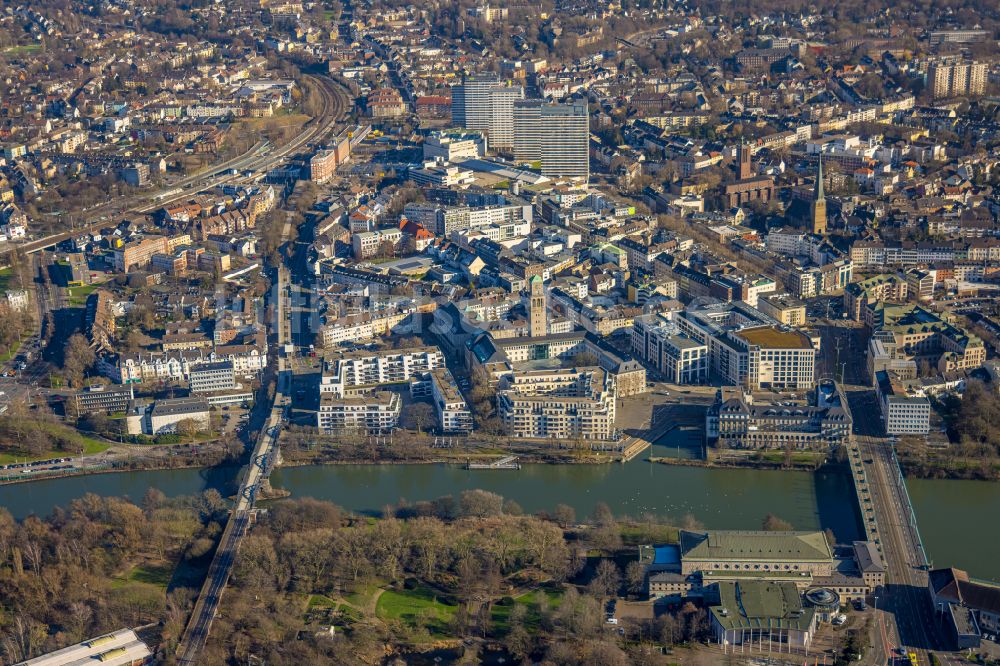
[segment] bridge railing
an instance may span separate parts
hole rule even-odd
[[[902,491],[903,497],[906,503],[906,509],[908,509],[910,526],[915,537],[918,551],[919,560],[918,564],[925,567],[930,565],[930,561],[926,553],[912,501],[909,495],[901,465],[897,456],[895,446],[890,446],[891,457],[896,469],[897,478],[896,480]]]

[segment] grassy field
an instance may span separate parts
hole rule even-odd
[[[373,584],[363,586],[356,591],[350,594],[344,595],[344,600],[351,605],[359,608],[363,608],[368,606],[379,588]]]
[[[543,597],[551,609],[559,606],[562,600],[562,591],[553,589],[541,589],[528,592],[513,599],[513,603],[496,603],[491,610],[491,617],[495,631],[500,634],[505,634],[509,629],[509,618],[515,605],[525,606],[526,610],[524,627],[530,631],[538,628],[541,620],[541,609]]]
[[[28,44],[10,47],[4,50],[4,54],[15,55],[24,55],[36,53],[41,50],[41,45],[37,44]]]
[[[0,453],[0,464],[7,464],[15,462],[26,462],[79,455],[88,455],[102,452],[110,448],[110,443],[81,434],[67,427],[57,423],[46,423],[41,426],[52,435],[58,434],[79,442],[83,449],[82,454],[69,453],[65,451],[50,450],[41,454],[28,456],[21,454]]]
[[[0,352],[0,363],[7,362],[17,354],[21,345],[21,341],[19,340],[13,343],[7,351]]]
[[[299,113],[286,113],[278,116],[255,118],[245,118],[240,120],[236,125],[237,130],[247,130],[270,131],[278,130],[290,127],[296,128],[300,127],[310,120],[310,116]]]
[[[399,620],[411,626],[421,624],[426,627],[431,634],[447,635],[457,607],[442,601],[427,587],[419,586],[411,590],[387,590],[380,595],[376,607],[377,616],[385,620]]]
[[[86,305],[87,297],[102,285],[98,284],[90,284],[71,287],[67,288],[68,299],[67,300],[70,307],[82,307]]]
[[[334,608],[339,604],[336,601],[324,595],[318,594],[313,594],[309,596],[308,603],[308,609],[319,608]]]
[[[11,279],[13,276],[13,268],[9,267],[8,268],[0,269],[0,291],[6,291],[9,287]]]
[[[675,543],[678,541],[678,532],[677,528],[671,526],[663,525],[647,526],[649,525],[623,525],[621,528],[621,533],[623,544],[630,546],[635,546],[648,543],[656,543],[660,544]]]
[[[111,587],[115,590],[131,589],[145,590],[151,592],[155,591],[161,594],[165,593],[172,577],[174,569],[173,563],[165,562],[149,563],[142,565],[136,565],[123,575],[117,575],[111,579]]]
[[[802,465],[818,465],[823,463],[827,456],[824,452],[819,452],[797,451],[792,453],[790,460],[791,464]],[[762,458],[767,461],[772,463],[781,464],[785,462],[785,451],[768,451],[763,453]]]
[[[166,589],[171,579],[174,567],[169,563],[164,563],[160,564],[152,564],[134,567],[128,575],[128,581],[157,586]]]

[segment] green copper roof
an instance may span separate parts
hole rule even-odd
[[[680,542],[683,559],[700,561],[704,560],[723,561],[728,559],[739,560],[764,561],[774,560],[781,561],[797,560],[804,561],[831,561],[832,553],[825,535],[821,532],[716,531],[697,532],[681,531]]]
[[[822,156],[820,156],[817,177],[815,192],[815,198],[817,201],[825,199],[824,193],[823,176],[823,169]]]

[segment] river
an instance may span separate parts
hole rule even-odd
[[[1000,483],[984,481],[912,479],[907,481],[907,487],[917,516],[920,533],[929,557],[935,567],[951,566],[965,570],[972,576],[1000,582],[1000,532],[997,527],[1000,516]]]
[[[525,465],[519,470],[468,470],[448,465],[354,465],[277,468],[272,476],[273,486],[288,489],[296,497],[312,497],[331,501],[355,512],[374,513],[403,499],[412,502],[477,488],[492,491],[518,502],[525,511],[551,510],[558,503],[569,504],[581,518],[591,512],[597,502],[606,502],[616,514],[638,516],[649,513],[676,521],[689,514],[710,529],[758,529],[767,513],[773,513],[800,529],[832,529],[839,540],[857,539],[859,531],[849,477],[840,471],[799,472],[705,468],[651,464],[638,459],[626,465]],[[936,566],[954,566],[968,570],[972,576],[1000,580],[1000,535],[986,525],[1000,513],[1000,484],[963,481],[915,480],[908,482],[926,547]],[[20,519],[32,513],[44,515],[86,493],[126,496],[138,502],[150,485],[171,496],[193,494],[212,487],[231,494],[233,468],[208,470],[187,469],[93,475],[0,486],[0,504]]]

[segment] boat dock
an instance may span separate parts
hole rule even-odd
[[[509,455],[489,463],[476,463],[470,462],[466,465],[466,469],[510,469],[519,470],[521,466],[516,462],[519,456],[513,455]]]

